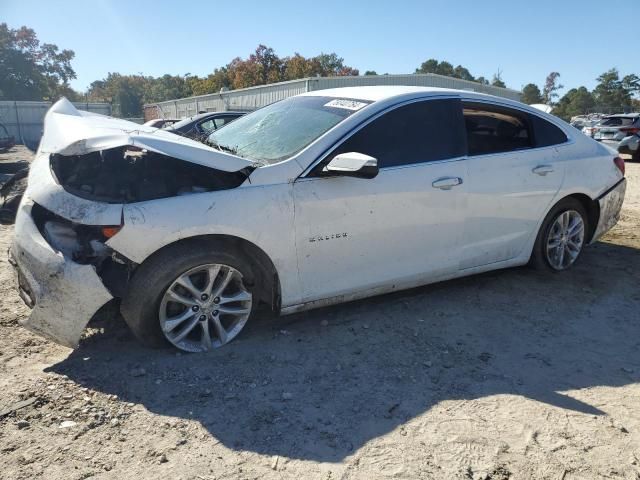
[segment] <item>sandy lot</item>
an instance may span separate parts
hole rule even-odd
[[[640,479],[640,164],[627,164],[628,190],[622,221],[604,240],[586,250],[576,269],[561,275],[540,274],[525,268],[495,272],[284,318],[263,317],[249,326],[237,342],[207,355],[185,355],[169,349],[158,351],[141,349],[118,318],[98,321],[75,352],[49,342],[21,329],[16,321],[29,313],[15,294],[4,253],[0,257],[0,476],[4,479],[166,478],[197,479],[369,479],[373,478],[442,479]],[[12,236],[12,227],[0,227],[0,251],[5,252]]]

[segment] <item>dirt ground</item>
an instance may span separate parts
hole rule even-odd
[[[16,321],[29,313],[12,288],[11,273],[4,254],[0,255],[0,477],[4,479],[166,478],[179,479],[360,479],[383,478],[432,479],[640,479],[640,164],[627,163],[628,191],[621,222],[600,242],[587,249],[575,269],[561,275],[540,274],[525,268],[494,272],[279,319],[265,316],[249,325],[237,342],[206,355],[185,355],[169,349],[157,351],[140,348],[119,319],[99,321],[74,352],[23,330]],[[5,252],[11,240],[12,227],[1,226],[0,251]],[[23,158],[26,152],[17,149],[12,156]]]

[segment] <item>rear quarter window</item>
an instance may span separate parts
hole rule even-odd
[[[543,147],[556,145],[564,143],[568,141],[566,134],[558,127],[536,115],[530,114],[530,120],[534,133],[535,147]]]

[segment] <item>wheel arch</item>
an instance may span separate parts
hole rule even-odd
[[[593,199],[584,193],[574,193],[564,197],[553,204],[552,209],[558,203],[568,198],[573,198],[579,201],[583,206],[587,213],[588,229],[585,241],[586,244],[590,243],[597,227],[600,216],[600,206],[598,201]]]
[[[256,278],[251,280],[260,284],[259,296],[261,300],[268,304],[274,312],[279,312],[281,305],[281,287],[279,274],[271,258],[259,247],[252,242],[240,237],[222,234],[207,234],[183,238],[167,244],[163,246],[150,255],[137,267],[132,276],[134,276],[139,267],[167,250],[179,245],[192,243],[195,249],[205,243],[216,249],[241,255],[250,265]]]

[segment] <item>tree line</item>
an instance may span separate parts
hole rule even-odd
[[[324,53],[311,57],[305,57],[296,52],[293,56],[279,57],[271,47],[260,45],[246,58],[236,57],[225,66],[214,68],[213,72],[203,77],[189,74],[181,75],[146,76],[141,74],[125,75],[115,72],[91,83],[86,92],[77,92],[68,85],[77,76],[70,63],[75,55],[72,50],[60,49],[55,44],[41,43],[32,29],[24,26],[13,30],[5,23],[0,23],[0,99],[21,100],[55,100],[63,95],[74,101],[88,101],[107,102],[113,104],[117,114],[124,117],[142,116],[142,105],[173,99],[218,92],[222,89],[236,89],[316,76],[356,76],[360,74],[358,69],[345,65],[344,60],[335,53]],[[574,115],[600,110],[606,113],[640,106],[635,96],[640,92],[640,79],[633,73],[620,78],[617,69],[612,69],[597,78],[598,84],[592,92],[585,87],[573,88],[560,98],[558,92],[564,87],[559,83],[560,73],[550,72],[541,90],[534,82],[523,87],[522,99],[524,103],[545,103],[554,107],[553,113],[566,119]],[[496,72],[490,80],[483,76],[475,77],[466,67],[431,58],[422,63],[413,73],[432,73],[505,88],[500,71]],[[368,70],[363,75],[377,75],[376,71]]]
[[[92,101],[104,101],[118,105],[122,116],[128,117],[140,115],[144,104],[153,103],[196,95],[215,93],[223,89],[237,89],[314,76],[342,76],[359,75],[359,71],[344,64],[344,60],[335,53],[322,53],[316,56],[307,58],[296,52],[293,56],[281,58],[270,48],[264,45],[259,45],[254,52],[245,59],[238,57],[234,59],[225,66],[217,68],[209,75],[201,77],[188,74],[181,76],[168,74],[158,77],[139,75],[124,75],[117,73],[109,73],[105,79],[93,81],[86,92],[86,98]]]
[[[56,45],[40,43],[34,31],[27,27],[12,30],[5,22],[0,27],[0,98],[15,100],[54,100],[63,96],[75,101],[87,101],[106,102],[113,104],[117,114],[126,117],[141,116],[143,105],[173,99],[218,92],[222,89],[237,89],[296,79],[319,76],[356,76],[360,74],[359,70],[345,64],[343,59],[335,53],[324,53],[311,57],[305,57],[298,53],[291,56],[281,57],[270,47],[261,44],[246,58],[236,57],[226,65],[214,69],[212,73],[202,77],[190,74],[180,75],[147,76],[142,74],[126,75],[115,72],[109,73],[106,78],[92,82],[85,93],[74,91],[68,83],[77,77],[71,65],[75,53],[71,50],[60,50]],[[504,87],[499,71],[490,81],[482,77],[475,78],[468,69],[460,65],[456,67],[445,61],[429,59],[416,68],[415,73],[434,73]],[[378,75],[375,71],[368,70],[363,75]]]
[[[598,83],[595,88],[591,91],[584,86],[570,89],[561,98],[557,92],[564,87],[558,81],[560,74],[552,71],[547,77],[542,90],[534,83],[529,83],[523,87],[521,99],[523,103],[532,104],[540,103],[549,105],[553,107],[552,113],[566,120],[574,116],[590,113],[620,113],[625,111],[640,110],[640,100],[636,98],[640,90],[640,78],[635,74],[628,74],[621,78],[618,69],[612,68],[595,79]]]

